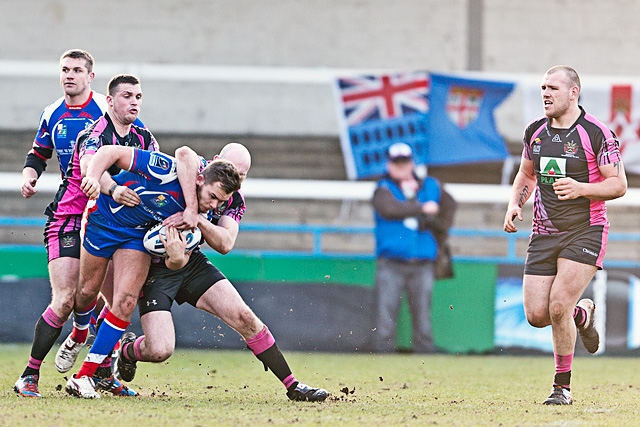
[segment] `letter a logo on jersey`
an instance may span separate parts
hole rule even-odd
[[[556,179],[566,177],[566,159],[562,158],[546,157],[540,157],[540,164],[541,184],[545,184],[549,185],[554,183]]]

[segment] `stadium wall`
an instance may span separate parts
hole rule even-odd
[[[375,333],[373,280],[375,269],[375,259],[315,259],[308,257],[280,257],[220,255],[209,253],[210,258],[235,285],[245,300],[274,333],[281,349],[300,351],[371,351],[373,334]],[[433,296],[433,324],[434,342],[442,351],[455,353],[492,351],[493,347],[494,289],[497,267],[491,264],[465,262],[454,264],[455,278],[437,281]],[[0,248],[0,340],[4,342],[31,342],[33,325],[50,300],[50,288],[46,268],[46,255],[42,249],[24,247]],[[201,348],[243,348],[244,344],[237,333],[214,317],[188,306],[174,306],[177,346]],[[398,349],[409,349],[411,344],[410,316],[405,304],[398,323]],[[131,329],[140,333],[139,319],[134,314]],[[70,329],[68,324],[60,336],[65,337]]]
[[[0,0],[0,65],[0,92],[8,102],[0,103],[0,129],[33,129],[43,106],[59,96],[57,58],[66,48],[79,47],[91,51],[97,60],[95,89],[103,91],[109,78],[116,73],[131,72],[142,78],[146,99],[141,117],[154,132],[203,133],[254,135],[338,136],[331,83],[335,75],[393,70],[426,70],[445,73],[479,71],[488,75],[519,75],[531,73],[537,83],[545,69],[562,62],[573,66],[583,75],[634,76],[640,72],[640,59],[635,53],[640,31],[634,20],[640,11],[640,3],[627,0],[603,2],[581,0],[522,2],[503,0],[409,0],[394,3],[384,0],[307,2],[292,0],[249,1],[197,0],[141,0],[133,3],[120,0],[79,7],[62,0],[35,0],[28,2]],[[498,112],[499,129],[511,142],[519,140],[524,122],[519,94],[514,94]],[[132,25],[120,17],[123,10],[130,16],[145,17]],[[580,24],[565,32],[567,11],[571,11],[571,19]],[[538,22],[543,22],[548,31],[538,31]]]

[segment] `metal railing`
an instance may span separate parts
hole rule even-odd
[[[290,256],[320,258],[356,258],[369,259],[374,257],[373,252],[366,252],[330,251],[323,249],[323,241],[327,235],[373,235],[374,230],[373,226],[347,226],[325,225],[252,223],[241,223],[242,232],[257,233],[304,234],[312,236],[312,244],[310,249],[301,250],[234,249],[235,254],[258,254],[272,256]],[[468,262],[482,262],[504,264],[521,264],[525,261],[523,256],[518,255],[517,246],[518,241],[526,242],[531,232],[522,230],[515,233],[506,233],[501,230],[487,230],[452,228],[449,233],[452,238],[469,239],[491,239],[504,240],[505,247],[504,255],[469,255],[453,254],[454,260]],[[0,217],[0,228],[15,227],[36,227],[43,228],[45,223],[43,218],[35,218]],[[640,260],[616,259],[607,257],[606,262],[607,268],[640,268]],[[640,233],[609,233],[609,242],[633,242],[640,243]],[[15,246],[25,245],[0,245],[0,247]]]

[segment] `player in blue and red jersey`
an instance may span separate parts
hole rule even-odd
[[[117,75],[108,83],[107,112],[80,133],[62,183],[53,201],[45,210],[48,218],[45,228],[45,246],[47,250],[49,273],[52,290],[52,301],[37,322],[29,361],[23,373],[14,386],[16,393],[26,397],[40,397],[38,382],[42,362],[54,344],[71,312],[78,282],[81,235],[80,237],[81,219],[88,200],[81,190],[81,164],[87,162],[100,146],[115,144],[128,145],[151,150],[159,149],[156,140],[148,130],[133,125],[138,115],[142,99],[142,93],[138,78],[130,75]],[[104,187],[122,203],[131,205],[138,202],[136,193],[123,187],[113,186],[114,182],[107,173],[103,177]],[[88,332],[85,328],[60,347],[66,352],[80,351],[87,338]],[[106,389],[117,394],[128,395],[134,393],[114,381],[108,381],[103,384]],[[65,371],[64,359],[56,356],[56,366],[59,371]],[[83,315],[90,316],[95,304],[87,307]]]
[[[594,325],[595,306],[592,300],[585,298],[578,301],[598,269],[602,269],[609,228],[606,212],[605,201],[623,196],[628,188],[617,137],[607,126],[578,106],[581,84],[576,70],[566,66],[555,66],[547,71],[542,81],[541,92],[545,116],[530,123],[524,132],[524,145],[520,168],[514,180],[512,191],[504,222],[505,232],[516,232],[515,219],[522,221],[522,207],[530,196],[534,193],[533,228],[527,252],[523,281],[524,309],[529,323],[535,327],[551,326],[556,370],[552,392],[543,404],[564,405],[573,403],[570,387],[571,372],[577,334],[590,354],[599,349],[599,335]]]
[[[60,59],[60,83],[64,91],[64,95],[48,106],[41,112],[39,128],[33,143],[32,149],[28,152],[23,170],[23,183],[21,191],[25,199],[33,196],[37,191],[35,187],[38,179],[46,168],[47,162],[52,156],[55,150],[58,159],[61,176],[64,177],[69,162],[72,156],[76,140],[79,133],[87,128],[107,111],[107,102],[105,96],[92,90],[91,85],[95,75],[93,71],[94,59],[89,52],[77,49],[72,49],[63,53]],[[144,127],[141,121],[137,118],[133,123],[140,127]]]
[[[133,313],[140,292],[148,272],[151,258],[144,248],[143,239],[146,229],[178,212],[183,212],[183,217],[192,217],[196,226],[198,214],[218,209],[240,186],[240,179],[236,168],[229,161],[217,160],[209,164],[201,173],[197,173],[200,163],[199,157],[185,146],[176,152],[176,157],[180,160],[184,151],[194,155],[185,157],[196,161],[179,163],[176,159],[161,153],[113,146],[101,148],[88,167],[81,189],[90,197],[96,198],[102,186],[100,178],[109,167],[114,164],[128,171],[113,177],[119,185],[126,186],[138,194],[141,203],[131,207],[116,203],[110,196],[103,196],[98,199],[94,210],[89,213],[81,257],[80,276],[75,305],[76,309],[84,307],[95,299],[102,286],[109,260],[114,259],[114,280],[113,303],[80,370],[68,380],[66,388],[68,393],[85,398],[98,398],[93,379],[95,372],[121,337]]]
[[[135,375],[137,361],[162,362],[172,356],[175,346],[175,329],[171,312],[173,300],[180,304],[187,303],[219,318],[240,334],[254,354],[280,381],[287,391],[290,400],[319,402],[329,397],[326,390],[309,386],[297,380],[268,328],[249,307],[233,285],[224,275],[200,250],[194,250],[183,267],[178,269],[168,269],[165,259],[154,259],[138,302],[138,307],[144,336],[136,337],[133,332],[126,332],[121,340],[121,350],[117,363],[120,379],[131,382]],[[206,243],[213,249],[222,254],[230,252],[235,244],[240,222],[246,210],[245,199],[239,189],[219,209],[199,218],[198,226]],[[234,164],[243,180],[252,164],[249,151],[240,143],[229,143],[214,157],[228,160]],[[177,246],[173,251],[177,256],[169,256],[169,261],[179,265],[184,261],[184,240],[177,239],[178,233],[169,233],[165,244],[169,255],[173,244]]]

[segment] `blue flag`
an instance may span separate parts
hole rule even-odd
[[[404,142],[412,147],[416,164],[427,165],[437,165],[502,160],[509,156],[504,142],[496,130],[493,115],[494,109],[507,97],[514,87],[512,83],[466,79],[429,73],[425,71],[415,71],[396,74],[343,77],[336,79],[336,101],[341,129],[341,143],[348,179],[370,178],[384,174],[386,170],[386,149],[395,142]]]
[[[484,80],[474,80],[431,73],[431,87],[429,95],[429,113],[426,119],[426,149],[425,162],[430,165],[441,165],[504,160],[509,154],[504,141],[496,129],[493,110],[510,94],[514,87],[513,83]]]

